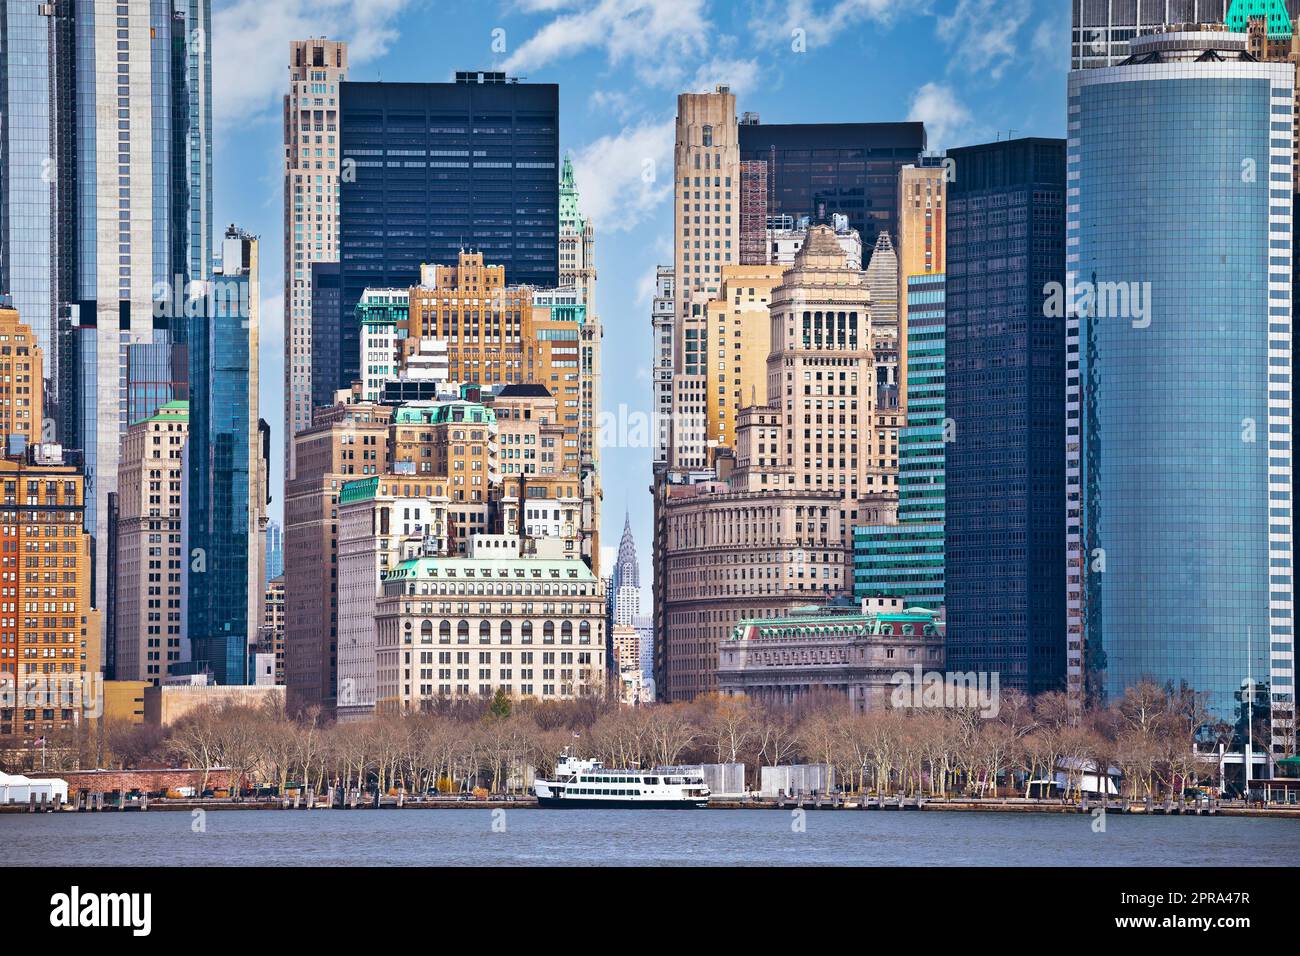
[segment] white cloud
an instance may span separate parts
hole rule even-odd
[[[988,72],[994,80],[999,79],[1008,66],[1025,52],[1018,34],[1031,15],[1032,0],[959,0],[951,14],[938,20],[938,35],[952,51],[952,64],[976,73]]]
[[[657,86],[674,85],[685,75],[681,60],[701,55],[708,49],[712,28],[705,14],[705,0],[588,0],[565,7],[566,12],[550,21],[509,55],[502,67],[507,72],[522,73],[562,59],[595,50],[602,51],[612,67],[630,66],[639,82]],[[558,9],[561,4],[544,4],[548,10]]]
[[[757,59],[734,59],[716,58],[700,66],[690,87],[692,91],[703,92],[711,92],[719,84],[727,84],[738,98],[756,89],[760,70]]]
[[[970,133],[974,115],[959,100],[951,87],[931,82],[925,84],[916,90],[911,99],[907,121],[921,121],[926,125],[928,149],[937,150],[960,144],[956,139]]]
[[[326,36],[348,40],[350,66],[358,66],[382,56],[399,33],[396,22],[413,0],[227,0],[219,1],[213,12],[212,41],[214,118],[218,127],[244,124],[263,113],[278,111],[288,84],[287,70],[290,40]]]
[[[929,0],[843,0],[823,5],[810,0],[768,0],[759,9],[752,21],[754,32],[773,45],[789,45],[795,41],[795,31],[800,31],[805,47],[809,50],[835,42],[847,32],[870,22],[885,26],[890,25],[899,13],[921,14],[929,11]]]
[[[610,232],[630,229],[652,214],[654,209],[672,194],[672,156],[675,128],[674,119],[662,121],[648,121],[624,127],[617,133],[601,137],[582,147],[572,155],[583,212],[592,218],[597,229]]]

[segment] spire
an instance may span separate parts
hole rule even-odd
[[[613,573],[613,582],[615,593],[623,586],[634,588],[639,588],[639,569],[630,522],[630,515],[625,509],[625,525],[620,543]]]
[[[579,207],[579,198],[571,158],[567,153],[563,161],[559,187],[559,219],[562,231],[580,231],[579,223],[581,218]]]

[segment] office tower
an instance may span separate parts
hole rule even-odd
[[[276,576],[272,578],[267,584],[263,606],[263,624],[259,631],[257,653],[261,655],[270,654],[274,661],[274,684],[284,686],[285,583],[283,577]]]
[[[654,445],[654,462],[666,465],[669,455],[671,431],[675,336],[675,285],[673,268],[665,266],[657,266],[651,320],[653,348],[652,383],[652,398]]]
[[[921,606],[937,611],[944,603],[945,442],[947,433],[944,393],[945,359],[945,277],[941,274],[913,276],[909,281],[907,298],[911,317],[906,425],[898,435],[899,487],[898,524],[854,527],[854,597],[859,599],[888,597],[901,599],[904,607]]]
[[[611,583],[614,594],[614,623],[630,626],[640,612],[640,598],[639,569],[634,542],[630,525],[630,515],[625,513],[625,524],[619,546],[617,559],[613,571]]]
[[[1292,170],[1295,71],[1289,63],[1258,63],[1247,53],[1247,35],[1193,26],[1132,40],[1133,61],[1105,71],[1074,71],[1069,80],[1067,271],[1068,338],[1067,489],[1069,668],[1071,690],[1112,701],[1144,677],[1205,693],[1212,717],[1237,727],[1236,748],[1245,743],[1244,710],[1271,711],[1275,747],[1294,734],[1291,476]],[[1214,137],[1185,138],[1192,126],[1216,131]]]
[[[21,318],[19,313],[7,304],[13,300],[0,297],[0,454],[19,454],[29,445],[42,442],[44,352],[32,330]]]
[[[948,664],[953,669],[999,673],[1001,686],[1032,694],[1065,687],[1063,580],[1057,567],[1064,554],[1064,526],[1057,514],[1064,496],[1064,460],[1058,448],[1065,435],[1064,409],[1054,398],[1066,388],[1063,319],[1045,313],[1044,302],[1053,283],[1061,282],[1065,244],[1065,145],[1059,140],[1021,139],[950,150],[946,159],[955,165],[956,179],[947,185],[946,362],[946,415],[950,422],[946,459],[945,576]]]
[[[345,483],[339,495],[338,579],[339,583],[338,632],[338,696],[336,712],[339,721],[363,719],[374,714],[376,699],[377,606],[385,576],[405,560],[424,556],[426,547],[434,553],[446,552],[448,499],[442,488],[437,495],[421,496],[422,483],[395,476],[370,476]]]
[[[311,264],[309,271],[311,278],[310,316],[307,322],[311,340],[310,350],[302,360],[311,377],[311,386],[305,389],[305,400],[312,409],[333,404],[333,397],[343,376],[339,334],[340,266],[338,262],[317,262]],[[299,429],[310,424],[310,413],[307,420]]]
[[[121,431],[170,400],[186,398],[187,308],[205,277],[210,257],[211,207],[210,14],[207,0],[22,3],[6,0],[0,32],[0,92],[6,122],[0,134],[0,290],[10,290],[46,353],[47,408],[56,438],[66,447],[83,450],[87,491],[86,521],[95,539],[95,603],[104,607],[108,582],[108,497],[115,492]]]
[[[328,404],[336,383],[331,379],[327,384],[323,403],[313,391],[314,319],[337,329],[337,264],[333,269],[335,300],[319,303],[315,298],[314,263],[338,263],[339,182],[341,154],[339,124],[340,84],[347,78],[348,50],[346,42],[317,38],[290,42],[289,91],[285,96],[283,114],[285,154],[283,204],[285,304],[284,328],[285,480],[294,476],[293,435],[311,425],[313,404]]]
[[[559,206],[558,91],[557,85],[520,83],[499,73],[459,73],[455,83],[342,83],[340,125],[343,162],[356,176],[343,175],[340,190],[340,293],[338,334],[341,365],[337,387],[348,387],[358,376],[358,341],[353,309],[365,288],[408,287],[419,279],[422,263],[454,264],[463,250],[473,249],[489,262],[502,266],[512,282],[554,288],[559,280],[558,243]]]
[[[814,223],[827,223],[836,212],[848,216],[849,227],[858,232],[866,250],[873,250],[880,232],[896,232],[897,183],[900,167],[914,161],[927,145],[922,122],[893,123],[763,124],[755,113],[747,113],[738,128],[740,161],[766,161],[768,190],[767,215],[809,216]]]
[[[73,746],[68,737],[84,730],[84,722],[100,697],[101,642],[99,613],[92,608],[90,535],[84,530],[84,481],[79,467],[66,460],[60,445],[31,445],[23,454],[0,457],[0,563],[7,581],[17,582],[11,591],[15,604],[33,608],[44,607],[44,614],[28,613],[0,619],[0,646],[8,652],[0,657],[0,696],[12,701],[17,695],[45,706],[0,707],[0,738],[16,738],[15,747],[29,747],[40,737],[50,746]],[[19,571],[31,559],[19,557],[49,550],[56,539],[60,546],[57,570]]]
[[[761,265],[768,263],[765,232],[767,228],[768,210],[768,192],[767,163],[763,161],[749,160],[740,163],[740,215],[739,264],[744,265]]]
[[[283,529],[279,522],[272,519],[268,523],[266,539],[266,574],[268,583],[277,578],[281,578],[284,572],[283,535]]]
[[[362,401],[380,402],[386,383],[398,381],[404,345],[408,337],[410,288],[395,289],[366,289],[357,303],[356,318],[359,328],[361,355],[360,378]],[[329,402],[318,402],[318,407]]]
[[[218,684],[250,684],[249,656],[260,625],[264,583],[263,574],[265,493],[262,440],[258,416],[259,272],[258,239],[231,226],[223,238],[220,261],[215,262],[208,305],[191,323],[190,353],[192,390],[187,454],[186,595],[190,658],[183,669],[190,673],[209,671]]]
[[[866,271],[866,282],[871,294],[872,343],[876,366],[877,407],[897,408],[899,404],[899,263],[889,232],[880,232],[877,237]]]
[[[1129,41],[1134,37],[1169,24],[1209,24],[1228,23],[1231,29],[1245,31],[1242,21],[1248,13],[1266,13],[1275,24],[1284,18],[1289,25],[1300,13],[1300,0],[1139,0],[1079,0],[1071,0],[1072,26],[1071,70],[1117,65],[1131,53]]]
[[[941,158],[936,156],[921,156],[915,164],[905,166],[899,171],[898,228],[897,256],[899,281],[898,358],[899,393],[905,398],[907,394],[908,304],[907,290],[911,276],[941,274],[945,271],[946,185],[949,173]]]
[[[580,212],[580,198],[570,157],[566,156],[563,162],[559,187],[559,229],[558,238],[559,260],[559,288],[576,288],[579,302],[594,311],[596,273],[594,254],[594,223]]]
[[[184,465],[189,423],[189,403],[177,401],[165,404],[148,418],[131,425],[124,434],[119,473],[118,510],[114,565],[116,580],[113,642],[115,649],[115,679],[148,681],[158,685],[169,674],[168,667],[183,660],[182,582],[184,557],[182,547]]]
[[[773,289],[781,284],[785,265],[728,265],[723,268],[720,289],[716,298],[707,303],[705,333],[714,350],[713,362],[705,378],[706,433],[711,463],[722,449],[734,451],[737,437],[736,430],[741,408],[765,402],[767,393],[767,361],[771,343],[771,319],[768,309]]]
[[[394,409],[372,404],[337,405],[315,411],[313,425],[295,436],[298,473],[285,487],[285,674],[287,706],[294,712],[313,707],[331,713],[335,703],[337,666],[338,550],[338,497],[342,485],[353,478],[389,472],[388,427]]]

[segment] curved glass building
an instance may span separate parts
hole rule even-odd
[[[1206,693],[1213,714],[1241,730],[1243,681],[1256,681],[1255,716],[1273,704],[1274,727],[1292,707],[1291,383],[1292,151],[1294,65],[1256,62],[1246,51],[1246,37],[1220,28],[1186,27],[1135,38],[1130,58],[1115,66],[1070,74],[1067,174],[1067,283],[1058,298],[1067,320],[1067,573],[1069,676],[1071,687],[1112,702],[1144,677]]]

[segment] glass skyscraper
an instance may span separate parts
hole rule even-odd
[[[390,83],[346,82],[340,83],[340,277],[337,334],[341,373],[336,384],[313,384],[313,394],[327,394],[359,377],[359,342],[355,306],[365,288],[403,288],[419,283],[421,263],[455,265],[461,250],[481,251],[486,263],[504,266],[508,283],[555,287],[559,278],[559,98],[556,84],[519,83],[501,73],[460,73],[454,83]],[[313,348],[320,347],[321,327],[313,322]]]
[[[1065,144],[1062,140],[1026,138],[950,150],[946,156],[954,177],[948,184],[946,270],[946,410],[953,427],[946,457],[945,582],[947,605],[947,664],[954,670],[998,673],[1001,686],[1030,694],[1065,688],[1064,555],[1064,417],[1065,339],[1063,318],[1045,315],[1043,303],[1049,287],[1063,279],[1065,243]]]
[[[737,128],[741,161],[764,161],[767,165],[767,215],[811,216],[814,222],[829,221],[833,212],[847,215],[850,227],[860,232],[865,259],[869,258],[880,232],[897,233],[898,177],[901,167],[914,162],[926,146],[925,127],[920,122],[880,123],[761,124],[756,114],[744,114]]]
[[[909,313],[906,424],[899,436],[899,489],[898,524],[892,525],[854,527],[854,598],[901,597],[907,606],[917,605],[936,610],[944,603],[945,442],[949,430],[945,418],[945,275],[938,273],[908,276],[907,299]]]
[[[119,442],[124,427],[187,393],[185,300],[190,282],[206,279],[211,250],[210,0],[0,0],[0,292],[9,292],[46,351],[46,411],[63,446],[83,450],[86,473],[86,526],[95,536],[96,605],[104,608],[108,564],[108,497],[116,488]]]
[[[262,452],[258,423],[258,332],[259,320],[258,241],[231,227],[222,244],[222,256],[214,269],[207,306],[190,324],[190,376],[192,384],[185,492],[186,617],[190,656],[187,671],[210,671],[218,684],[251,684],[249,665],[250,644],[260,624],[260,597],[265,584],[260,572],[258,524],[259,501],[258,460]]]
[[[1215,717],[1239,726],[1243,682],[1256,681],[1255,712],[1271,707],[1275,730],[1293,718],[1291,427],[1293,65],[1255,62],[1245,51],[1246,36],[1217,29],[1156,34],[1132,41],[1133,57],[1114,67],[1073,72],[1069,81],[1068,297],[1067,497],[1070,678],[1091,695],[1113,700],[1144,677],[1205,693]]]

